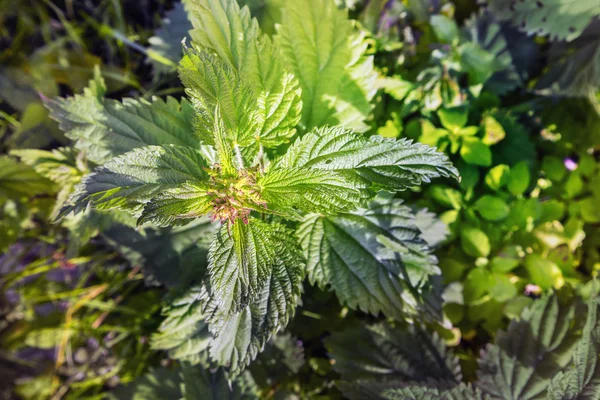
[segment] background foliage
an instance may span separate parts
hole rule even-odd
[[[284,66],[302,79],[277,82],[291,89],[288,123],[262,125],[267,145],[291,136],[297,123],[301,131],[334,123],[374,137],[409,139],[441,149],[455,165],[462,180],[442,179],[378,201],[368,212],[306,218],[296,233],[304,247],[341,242],[345,255],[361,250],[360,261],[378,287],[363,287],[347,280],[342,272],[353,266],[326,258],[308,265],[301,302],[286,329],[273,336],[253,363],[231,382],[230,370],[208,368],[211,334],[198,300],[215,225],[203,218],[181,227],[136,226],[136,219],[123,211],[95,209],[56,220],[81,178],[137,143],[100,139],[106,132],[130,139],[132,131],[118,119],[160,121],[152,134],[168,143],[195,146],[196,138],[186,135],[194,110],[214,108],[204,95],[185,94],[177,75],[183,40],[202,43],[223,58],[228,45],[212,42],[198,26],[209,23],[174,1],[38,1],[0,2],[0,164],[0,271],[2,287],[0,333],[1,396],[8,398],[325,398],[449,398],[572,399],[599,396],[597,299],[593,279],[600,267],[600,19],[596,0],[488,1],[371,0],[301,1],[284,13],[282,0],[241,0],[266,36],[280,38],[281,51],[256,62],[267,63],[282,76]],[[413,258],[402,255],[412,278],[441,274],[441,281],[424,282],[417,297],[387,298],[379,277],[391,255],[404,253],[393,245],[396,238],[435,249],[436,264],[428,250]],[[310,52],[294,52],[302,21],[331,22],[332,33]],[[197,93],[204,89],[197,76],[180,73],[183,83]],[[375,222],[383,240],[361,239],[360,232]],[[199,135],[209,142],[214,114],[207,114]],[[196,66],[210,57],[189,52],[182,65]],[[251,76],[248,64],[232,58],[237,74]],[[303,15],[308,9],[321,10],[324,15]],[[327,205],[316,197],[314,212]],[[399,220],[411,229],[393,230]],[[302,113],[293,100],[301,93]],[[336,43],[351,37],[353,47]],[[140,144],[162,145],[137,137]],[[243,113],[224,121],[242,121]],[[326,59],[328,68],[316,68]]]

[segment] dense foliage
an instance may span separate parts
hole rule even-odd
[[[594,278],[600,266],[600,5],[596,0],[485,1],[375,0],[185,0],[184,4],[154,0],[144,9],[132,1],[49,2],[44,0],[4,6],[0,36],[0,273],[3,292],[0,328],[0,372],[7,377],[2,398],[231,399],[251,398],[462,399],[600,399],[598,291]]]

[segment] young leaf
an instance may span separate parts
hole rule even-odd
[[[133,149],[150,145],[178,145],[199,148],[199,139],[193,134],[195,113],[188,101],[184,100],[180,102],[170,97],[165,101],[155,98],[152,103],[144,100],[125,99],[121,102],[103,98],[105,87],[103,81],[98,74],[95,81],[90,81],[90,87],[84,90],[84,94],[65,99],[59,98],[46,100],[45,104],[51,113],[51,117],[57,121],[67,137],[75,141],[75,148],[85,152],[87,158],[94,163],[102,164]]]
[[[261,33],[256,20],[251,18],[248,7],[240,8],[235,0],[188,0],[186,4],[194,30],[190,32],[194,44],[208,52],[216,54],[217,58],[230,67],[239,78],[246,83],[252,92],[253,106],[259,127],[255,138],[267,147],[276,146],[288,140],[295,132],[295,127],[299,121],[302,106],[298,81],[286,70],[282,59],[279,54],[279,47],[268,36]]]
[[[194,182],[200,185],[208,180],[208,174],[203,170],[205,162],[200,152],[189,147],[173,146],[149,146],[137,149],[115,158],[103,166],[96,169],[94,173],[87,175],[77,187],[70,200],[71,205],[63,211],[63,215],[72,210],[77,212],[83,210],[90,204],[101,210],[116,209],[128,210],[133,213],[144,215],[142,211],[144,205],[167,190],[177,188],[189,182]],[[173,210],[173,215],[177,214],[177,210]],[[177,193],[170,192],[174,197]]]
[[[512,321],[506,332],[499,332],[494,345],[489,345],[479,361],[478,386],[485,392],[496,397],[509,400],[541,398],[545,393],[552,378],[567,365],[573,353],[578,336],[572,325],[581,326],[581,310],[577,310],[577,302],[565,292],[559,292],[534,302],[531,308],[524,312],[521,319]]]
[[[294,237],[282,225],[259,223],[266,239],[262,244],[270,254],[270,263],[265,269],[264,283],[250,299],[245,306],[231,305],[237,299],[230,293],[225,293],[221,299],[209,288],[210,298],[208,304],[209,320],[209,328],[215,337],[211,343],[210,356],[221,365],[228,366],[232,375],[237,375],[254,359],[274,333],[286,326],[296,307],[301,290],[305,263],[300,247]],[[253,253],[242,254],[255,264],[249,268],[257,269],[256,264],[263,262],[258,256],[260,250],[245,248]],[[239,294],[244,288],[237,289],[235,285],[225,282]],[[241,268],[242,264],[230,264],[230,267]],[[254,224],[259,221],[251,220],[245,229]],[[240,274],[224,269],[237,278]],[[222,262],[227,260],[217,259],[212,262]],[[261,254],[262,259],[266,259],[266,254]],[[223,284],[221,280],[216,284]],[[235,256],[229,251],[230,256]]]
[[[334,370],[339,373],[344,381],[368,380],[374,382],[393,382],[398,380],[411,381],[426,381],[430,379],[442,380],[456,383],[460,381],[462,375],[458,360],[446,346],[443,340],[436,335],[430,335],[418,326],[412,325],[393,327],[387,324],[380,324],[368,326],[359,326],[334,333],[331,337],[327,338],[325,342],[330,358],[335,361],[333,365]],[[360,342],[360,346],[355,345]]]
[[[375,314],[382,312],[389,317],[400,318],[413,307],[425,307],[424,293],[429,275],[439,273],[435,257],[429,254],[429,248],[419,236],[420,232],[414,222],[414,217],[408,208],[401,205],[400,201],[378,201],[368,209],[326,217],[318,215],[308,215],[296,231],[307,256],[307,270],[309,279],[312,284],[316,283],[322,288],[329,286],[335,291],[340,301],[352,308]],[[398,254],[384,245],[390,242],[402,248],[402,253]]]
[[[436,177],[458,177],[458,173],[445,155],[428,146],[402,139],[398,140],[374,136],[368,139],[359,134],[341,127],[330,127],[316,130],[298,139],[281,159],[275,164],[275,169],[300,168],[333,171],[354,178],[349,182],[358,182],[355,178],[362,178],[365,185],[371,185],[376,189],[385,189],[391,191],[405,190],[427,182]]]
[[[242,146],[248,146],[252,144],[259,132],[259,116],[256,112],[256,101],[251,87],[225,62],[214,55],[201,51],[187,50],[179,66],[179,76],[186,89],[186,93],[191,100],[198,115],[198,128],[200,137],[206,144],[214,144],[213,129],[216,123],[215,116],[216,109],[219,108],[222,123],[227,132],[229,140]]]
[[[303,110],[301,124],[307,131],[319,126],[339,124],[363,132],[368,128],[364,123],[372,107],[369,103],[376,91],[376,83],[372,57],[365,56],[367,45],[363,33],[354,33],[351,21],[347,17],[347,10],[340,10],[332,0],[300,0],[287,3],[282,12],[282,22],[278,29],[278,39],[281,44],[284,56],[292,71],[299,80],[302,91]]]
[[[298,168],[289,168],[281,169],[275,168],[270,171],[258,182],[261,187],[261,193],[270,208],[280,211],[286,210],[290,217],[294,217],[298,210],[304,212],[327,213],[334,213],[356,209],[369,195],[364,181],[359,178],[337,173],[333,171]]]
[[[220,311],[226,314],[242,310],[248,304],[250,296],[260,293],[266,282],[277,259],[272,233],[275,227],[253,218],[246,224],[239,221],[230,226],[223,226],[216,236],[210,248],[209,255],[209,267],[210,285],[214,299]]]

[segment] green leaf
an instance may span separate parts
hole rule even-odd
[[[291,2],[287,2],[282,12],[282,21],[278,29],[277,39],[281,44],[285,61],[299,80],[302,91],[303,110],[301,124],[305,130],[326,125],[341,125],[359,131],[366,131],[368,127],[365,122],[372,108],[370,102],[377,89],[372,56],[365,56],[368,44],[364,32],[354,32],[352,23],[347,16],[347,10],[338,9],[333,0],[299,0]]]
[[[485,219],[489,221],[499,221],[507,218],[510,212],[510,208],[509,207],[504,200],[498,197],[489,195],[485,195],[479,198],[475,204],[475,208],[481,215]]]
[[[245,83],[249,89],[249,103],[257,116],[258,130],[255,139],[267,147],[276,146],[287,141],[295,132],[295,127],[299,122],[302,105],[298,80],[287,71],[277,43],[273,42],[270,37],[261,33],[256,20],[251,18],[248,7],[241,9],[235,0],[188,0],[186,4],[194,28],[190,33],[194,45],[203,49],[206,53],[215,54],[209,62],[228,65],[238,80]],[[215,83],[192,73],[184,83],[209,87]],[[218,86],[214,89],[219,103],[222,101]],[[214,110],[208,110],[209,115],[213,115]],[[221,69],[221,65],[211,67]],[[220,104],[225,111],[226,105]],[[194,84],[194,79],[201,79]],[[208,129],[213,127],[209,124]]]
[[[360,382],[349,383],[345,382],[338,384],[345,396],[351,400],[360,400],[364,399],[381,400],[396,400],[400,399],[405,400],[490,400],[489,396],[483,394],[481,390],[468,384],[460,383],[458,386],[450,382],[444,382],[430,381],[422,386],[417,385],[413,383],[379,383],[370,381]]]
[[[454,107],[452,108],[443,108],[438,110],[437,114],[443,126],[449,130],[457,133],[459,129],[464,127],[467,123],[468,111],[465,107]]]
[[[525,162],[520,162],[511,168],[507,184],[507,188],[509,192],[516,196],[522,195],[526,191],[529,186],[531,177],[530,176],[530,172],[528,164]]]
[[[65,99],[59,98],[46,100],[45,104],[51,113],[51,117],[57,121],[67,137],[75,141],[75,148],[84,152],[89,160],[97,164],[102,164],[117,156],[137,148],[149,145],[178,145],[199,148],[199,138],[193,134],[195,113],[188,101],[182,99],[181,103],[169,96],[166,101],[155,99],[151,102],[144,100],[125,99],[121,102],[103,98],[105,88],[103,80],[98,75],[95,81],[90,81],[90,87],[84,90],[84,94]]]
[[[514,400],[543,398],[552,378],[570,362],[578,336],[576,327],[581,324],[581,311],[573,297],[565,292],[560,292],[535,301],[531,307],[523,312],[521,319],[511,321],[507,331],[499,331],[494,345],[489,345],[479,361],[478,380],[477,385],[485,392],[497,398]]]
[[[340,302],[354,309],[359,309],[376,315],[381,312],[390,317],[401,319],[405,313],[414,313],[413,308],[425,309],[433,313],[437,312],[435,304],[431,306],[428,301],[436,302],[430,296],[436,297],[429,292],[429,276],[440,273],[435,260],[425,242],[420,237],[420,232],[415,223],[414,216],[407,207],[401,205],[400,201],[377,200],[369,209],[327,217],[309,214],[298,228],[297,233],[308,259],[307,270],[311,285],[316,283],[322,288],[330,286],[336,293]]]
[[[202,304],[201,300],[202,296],[201,289],[191,287],[185,294],[168,303],[163,309],[162,313],[166,316],[159,328],[159,332],[151,336],[151,347],[155,350],[167,350],[170,359],[190,362],[192,364],[200,363],[207,366],[208,356],[208,347],[211,340],[211,336],[208,330],[208,326],[205,320],[206,316],[201,309]]]
[[[166,191],[180,187],[187,183],[196,183],[201,189],[203,183],[208,180],[208,174],[203,170],[205,162],[200,152],[191,147],[172,146],[149,146],[137,149],[115,158],[103,166],[96,169],[94,173],[86,176],[78,186],[69,201],[70,205],[61,213],[64,215],[72,210],[78,212],[90,205],[102,210],[117,209],[126,210],[139,215],[144,219],[169,221],[173,218],[190,218],[186,215],[181,215],[183,210],[173,209],[163,218],[155,218],[152,207],[148,212],[149,216],[145,216],[144,205],[157,197],[164,198]],[[178,195],[177,191],[169,192],[174,198]]]
[[[180,399],[182,395],[180,387],[181,381],[178,370],[162,367],[151,369],[147,373],[126,385],[118,387],[116,390],[109,394],[109,398],[117,400],[149,400],[159,398]]]
[[[430,23],[436,36],[442,43],[446,43],[450,44],[459,38],[459,31],[456,22],[452,19],[444,15],[433,15],[430,19]]]
[[[600,391],[600,361],[599,357],[600,349],[600,325],[597,317],[599,301],[597,296],[593,295],[588,303],[587,318],[580,341],[575,349],[571,365],[553,377],[548,390],[547,400],[579,400],[597,398]]]
[[[259,400],[257,388],[252,378],[248,373],[231,380],[222,369],[212,372],[202,367],[189,365],[188,363],[183,363],[181,371],[183,382],[182,393],[183,391],[183,400]]]
[[[239,76],[233,68],[215,55],[201,51],[187,50],[179,65],[179,76],[186,89],[186,93],[190,99],[198,115],[198,128],[200,137],[206,144],[216,144],[212,134],[215,126],[215,114],[218,107],[224,128],[230,141],[241,146],[249,146],[255,141],[260,129],[260,117],[257,112],[256,101],[251,86]]]
[[[40,175],[30,166],[19,162],[14,158],[7,156],[0,156],[0,199],[11,199],[18,200],[24,197],[30,197],[44,193],[50,193],[54,192],[54,186],[53,182]]]
[[[537,254],[530,254],[525,258],[524,265],[529,275],[532,282],[545,290],[549,289],[552,287],[558,287],[563,283],[562,272],[558,266],[553,261],[543,258]]]
[[[572,40],[579,36],[583,30],[600,12],[600,4],[595,0],[549,0],[510,2],[503,0],[486,0],[487,6],[490,12],[502,20],[507,20],[529,34],[547,36],[552,40]]]
[[[491,165],[492,161],[492,154],[490,148],[479,139],[471,137],[465,137],[460,151],[461,156],[467,163],[486,167]]]
[[[403,101],[406,96],[416,87],[412,82],[407,81],[398,76],[393,77],[389,77],[381,78],[379,84],[381,88],[395,99],[399,101]]]
[[[298,211],[307,212],[334,213],[356,209],[359,205],[363,204],[369,194],[366,190],[365,182],[358,177],[325,170],[298,168],[274,168],[257,182],[261,187],[261,195],[271,209],[277,211],[286,210],[289,216],[293,217]]]
[[[281,225],[251,219],[247,226],[237,221],[233,226],[232,237],[226,237],[228,231],[224,227],[216,238],[209,255],[210,264],[209,268],[210,276],[208,312],[209,328],[214,337],[211,343],[210,350],[211,357],[221,365],[228,366],[232,375],[238,375],[247,364],[251,362],[273,334],[287,325],[288,320],[293,314],[301,292],[305,261],[299,245],[291,232]]]
[[[482,230],[469,226],[462,226],[460,231],[461,247],[465,253],[473,257],[487,257],[490,252],[490,242],[488,237]]]
[[[482,122],[484,131],[484,136],[482,139],[483,143],[487,145],[493,145],[497,143],[503,139],[507,135],[503,127],[494,117],[490,116],[485,116]]]
[[[469,85],[473,86],[485,83],[500,67],[496,59],[495,55],[485,50],[476,43],[469,42],[460,46],[458,50],[460,57],[461,66],[468,75],[468,79]]]
[[[504,164],[496,166],[489,170],[485,178],[485,182],[488,187],[493,190],[498,191],[508,183],[510,174],[510,167]]]
[[[430,335],[420,327],[415,325],[399,326],[393,327],[384,323],[374,325],[358,326],[335,332],[325,340],[325,345],[329,353],[330,358],[334,361],[333,368],[345,381],[368,380],[387,382],[395,380],[418,381],[426,381],[430,379],[436,379],[459,382],[462,375],[458,360],[437,334]]]
[[[349,177],[349,182],[357,182],[357,178],[362,178],[364,185],[370,184],[376,189],[385,189],[391,191],[404,190],[428,182],[435,177],[458,177],[458,173],[445,155],[428,146],[403,139],[397,140],[373,136],[368,139],[359,134],[339,127],[317,129],[297,140],[289,149],[285,155],[276,162],[274,169],[301,168],[322,170],[340,173]]]
[[[260,292],[269,276],[278,256],[275,252],[275,243],[272,242],[276,225],[267,224],[259,220],[252,218],[247,225],[239,220],[231,226],[223,226],[215,237],[209,252],[209,266],[210,286],[221,313],[237,312],[243,309],[248,303],[250,298]]]
[[[103,238],[133,265],[142,265],[144,269],[161,283],[170,286],[180,286],[199,281],[203,276],[207,266],[207,256],[209,247],[217,227],[205,216],[183,227],[157,229],[149,227],[134,229],[122,226],[117,226],[102,232]]]

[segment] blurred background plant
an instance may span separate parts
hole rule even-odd
[[[547,14],[546,9],[569,6],[566,0],[525,1],[417,0],[337,0],[367,35],[379,75],[369,133],[390,137],[407,137],[439,148],[450,156],[462,175],[461,183],[437,181],[422,192],[403,196],[411,203],[429,211],[420,213],[423,230],[431,234],[446,286],[444,294],[446,327],[427,325],[456,354],[467,382],[475,379],[478,352],[546,291],[569,287],[586,299],[591,294],[591,281],[600,267],[600,11],[596,0],[581,0],[580,12]],[[96,165],[72,146],[42,104],[42,99],[81,93],[98,72],[105,79],[107,97],[184,96],[175,71],[190,24],[182,4],[171,0],[0,0],[0,187],[0,279],[3,295],[0,301],[0,369],[2,398],[106,398],[107,391],[121,399],[143,390],[173,389],[180,397],[180,384],[191,376],[184,360],[198,343],[182,342],[178,348],[162,348],[150,340],[161,324],[162,298],[172,298],[181,284],[192,285],[193,271],[203,268],[212,227],[206,220],[178,229],[134,229],[135,223],[123,214],[92,212],[50,223],[76,183]],[[335,385],[340,370],[329,357],[323,339],[335,332],[383,319],[341,307],[334,294],[306,285],[303,303],[285,334],[278,335],[250,368],[253,383],[238,383],[265,398],[342,398]],[[283,0],[242,0],[267,34],[275,33]],[[202,375],[216,386],[225,384]]]

